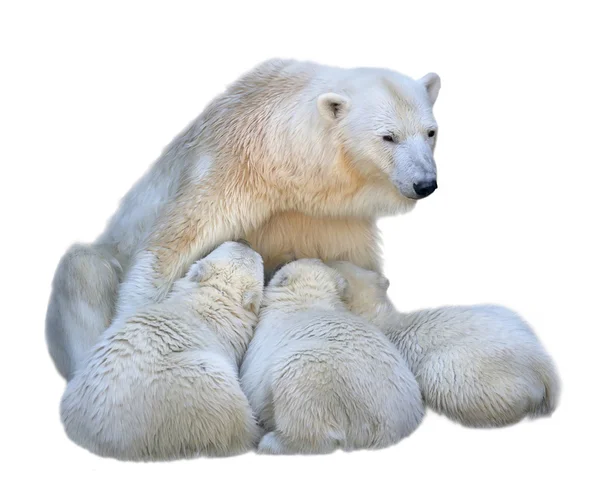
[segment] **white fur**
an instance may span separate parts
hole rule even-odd
[[[197,119],[168,146],[160,158],[132,188],[94,246],[67,253],[56,273],[47,322],[48,346],[61,373],[69,378],[84,353],[98,338],[116,310],[116,322],[124,320],[141,307],[165,299],[174,281],[197,259],[222,242],[247,236],[254,246],[260,240],[265,261],[271,268],[298,255],[328,259],[351,259],[362,266],[379,267],[379,250],[375,218],[410,210],[415,205],[413,183],[436,174],[432,153],[436,139],[426,135],[436,125],[432,110],[440,79],[429,76],[419,82],[389,70],[368,68],[350,70],[286,60],[269,60],[245,75],[212,102]],[[321,232],[306,233],[297,225],[299,221],[315,222]],[[113,270],[98,274],[84,270],[104,268],[106,262]],[[89,259],[89,265],[69,266],[73,261]],[[335,112],[325,109],[336,99],[339,103]],[[382,135],[393,133],[394,143],[383,141]],[[122,281],[117,300],[115,280]],[[95,295],[103,298],[95,303]]]
[[[73,245],[61,260],[53,281],[53,288],[46,319],[46,338],[51,356],[59,372],[68,379],[112,321],[115,305],[115,299],[119,286],[122,270],[118,262],[104,246],[91,246]]]
[[[358,268],[350,263],[329,263],[342,273],[349,283],[345,299],[350,309],[379,326],[402,353],[420,385],[426,404],[434,410],[468,426],[481,427],[498,427],[515,423],[526,417],[550,415],[556,409],[559,393],[559,381],[552,361],[531,329],[517,314],[503,307],[492,305],[445,307],[403,314],[396,311],[386,294],[387,282],[380,274]]]
[[[260,442],[258,452],[277,454],[308,453],[327,453],[339,448],[346,450],[385,447],[397,442],[415,430],[423,416],[423,408],[417,383],[400,354],[377,328],[346,310],[340,299],[345,283],[341,276],[318,260],[299,260],[286,266],[276,273],[266,290],[258,326],[240,371],[242,387],[260,421],[267,432]]]
[[[104,332],[87,359],[69,382],[61,403],[61,416],[67,433],[72,440],[97,454],[127,460],[156,460],[207,455],[228,455],[240,453],[251,448],[259,434],[250,406],[239,385],[238,366],[252,335],[262,294],[263,269],[261,257],[245,245],[227,242],[190,268],[188,275],[176,282],[170,295],[163,303],[145,307],[121,323],[117,322]]]

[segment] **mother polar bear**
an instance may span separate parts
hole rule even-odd
[[[112,323],[132,315],[138,307],[163,300],[176,279],[184,275],[191,264],[223,241],[244,238],[263,256],[267,274],[279,265],[296,258],[317,257],[326,260],[347,260],[369,270],[380,270],[380,253],[376,218],[412,210],[417,200],[432,193],[437,186],[433,154],[438,130],[432,109],[440,88],[440,78],[432,72],[417,81],[389,70],[368,68],[344,69],[288,60],[269,60],[240,78],[202,112],[198,118],[167,147],[159,159],[128,193],[102,235],[92,245],[74,245],[61,260],[54,279],[46,323],[47,345],[60,374],[69,379],[102,332]]]
[[[93,245],[74,245],[62,259],[56,272],[47,317],[46,332],[50,353],[60,373],[68,379],[91,346],[111,322],[131,315],[138,307],[163,300],[175,280],[183,275],[194,261],[224,241],[245,238],[263,256],[267,271],[291,259],[305,257],[351,261],[362,267],[376,270],[381,267],[376,218],[412,209],[417,199],[434,191],[437,171],[432,157],[438,127],[431,111],[440,87],[439,76],[430,73],[417,82],[396,72],[380,69],[344,69],[288,60],[269,60],[240,78],[202,112],[199,117],[166,148],[163,154],[127,194],[106,229]]]

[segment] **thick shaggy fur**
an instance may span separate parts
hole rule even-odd
[[[345,282],[338,273],[317,260],[301,260],[287,265],[277,272],[266,290],[258,326],[241,368],[242,387],[260,421],[267,432],[260,442],[259,452],[272,454],[327,453],[339,448],[346,450],[386,447],[397,442],[415,430],[424,415],[418,384],[400,354],[377,328],[346,310],[340,298]]]
[[[162,460],[201,455],[229,455],[243,452],[251,448],[259,433],[250,406],[239,385],[238,366],[252,335],[262,294],[263,267],[260,256],[242,243],[225,243],[204,259],[192,266],[187,276],[177,281],[169,297],[161,304],[144,307],[120,324],[113,324],[101,337],[84,364],[69,382],[61,404],[61,416],[67,433],[72,440],[97,454],[127,460]]]
[[[53,283],[53,291],[48,310],[46,325],[46,334],[49,351],[60,374],[68,379],[111,323],[114,314],[115,300],[122,274],[121,266],[106,246],[93,246],[73,245],[65,255],[59,264]]]
[[[348,262],[330,264],[347,279],[349,285],[345,300],[351,310],[379,326],[405,357],[421,388],[426,404],[434,410],[468,426],[479,427],[498,427],[513,424],[527,417],[550,415],[556,408],[559,392],[558,378],[552,361],[531,329],[517,314],[503,307],[493,305],[446,307],[403,314],[397,311],[387,297],[387,280],[378,273],[362,269]]]
[[[164,300],[175,280],[183,275],[194,261],[224,241],[245,237],[264,258],[269,271],[294,257],[314,257],[349,260],[369,269],[379,269],[379,247],[375,221],[378,217],[410,210],[416,202],[415,183],[435,178],[436,168],[433,158],[437,126],[431,110],[440,86],[438,75],[430,74],[417,81],[388,70],[368,68],[349,70],[286,60],[274,60],[265,62],[233,84],[166,148],[162,156],[128,193],[102,235],[92,246],[74,248],[63,258],[57,270],[47,316],[47,339],[52,357],[63,376],[70,377],[86,353],[113,319],[117,324],[135,313],[138,308]]]

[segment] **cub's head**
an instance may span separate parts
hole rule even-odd
[[[431,73],[418,80],[388,70],[367,68],[350,71],[346,79],[339,82],[337,91],[321,94],[317,99],[318,109],[326,124],[334,130],[346,161],[366,177],[382,177],[391,183],[407,208],[411,208],[416,200],[430,195],[437,187],[437,172],[433,154],[437,138],[438,128],[432,109],[441,85],[439,75]]]
[[[249,311],[258,312],[262,298],[264,278],[263,263],[261,256],[245,243],[239,242],[225,242],[218,247],[205,257],[191,266],[184,280],[195,285],[211,286],[220,290],[236,301]]]
[[[320,259],[301,259],[287,264],[276,272],[266,288],[263,305],[267,306],[285,302],[287,307],[291,304],[301,307],[308,307],[320,305],[341,305],[341,298],[345,292],[347,283],[345,279],[334,269],[325,265]]]
[[[364,269],[349,262],[343,261],[336,262],[329,262],[328,265],[337,271],[346,280],[347,284],[343,299],[346,305],[350,311],[366,318],[374,318],[379,312],[392,306],[387,296],[387,290],[389,286],[389,280],[377,272]]]

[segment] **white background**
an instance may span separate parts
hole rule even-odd
[[[600,164],[597,147],[599,135],[598,18],[591,2],[440,2],[420,0],[382,3],[371,1],[272,3],[219,1],[190,3],[166,2],[161,9],[150,2],[72,2],[3,2],[0,13],[1,85],[0,111],[2,246],[2,426],[2,478],[14,477],[10,487],[31,482],[69,486],[312,486],[598,486],[599,321],[597,310],[599,295],[598,227]],[[383,451],[313,457],[268,458],[249,454],[237,458],[153,464],[129,464],[99,458],[70,443],[62,431],[57,408],[64,384],[49,359],[44,342],[44,317],[54,269],[63,252],[73,241],[93,241],[123,195],[173,137],[237,76],[269,57],[290,57],[349,67],[362,65],[388,67],[416,77],[435,70],[443,80],[436,110],[440,131],[437,153],[440,188],[409,215],[383,220],[386,266],[394,302],[403,309],[465,303],[494,302],[510,306],[530,321],[558,365],[564,388],[561,404],[553,417],[499,430],[471,430],[429,413],[419,430],[395,447]]]

